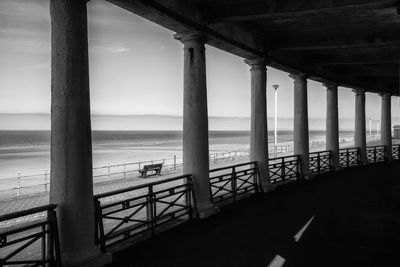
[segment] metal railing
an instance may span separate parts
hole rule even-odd
[[[274,184],[277,183],[286,183],[287,181],[291,181],[299,179],[303,176],[302,175],[300,164],[300,158],[297,154],[293,156],[289,156],[269,159],[269,176],[270,182]]]
[[[370,146],[372,147],[367,147],[366,150],[367,159],[368,163],[373,163],[385,161],[385,146]]]
[[[332,164],[332,152],[330,151],[319,151],[317,152],[313,152],[309,154],[309,164],[311,173],[319,175],[319,174],[324,173],[331,171],[333,167]]]
[[[0,224],[9,224],[12,226],[4,228],[0,232],[0,266],[14,265],[45,266],[48,264],[51,266],[61,266],[61,260],[59,242],[56,213],[55,211],[56,205],[47,205],[0,216]],[[28,216],[44,217],[31,222],[17,225],[16,222]]]
[[[171,173],[181,169],[183,165],[183,158],[175,155],[172,157],[155,160],[151,160],[132,162],[126,162],[115,164],[107,164],[93,167],[93,183],[111,182],[117,180],[134,177],[139,174],[139,170],[143,168],[144,165],[152,164],[163,163],[162,172],[165,173]],[[0,188],[0,193],[10,195],[7,197],[20,196],[40,192],[48,192],[50,189],[50,171],[46,169],[42,173],[32,174],[26,174],[20,171],[17,172],[15,177],[1,179],[2,185]],[[248,148],[209,154],[209,159],[210,165],[219,163],[221,162],[245,159],[249,157],[249,150]]]
[[[258,167],[257,162],[249,162],[247,163],[239,164],[231,166],[214,169],[210,170],[210,191],[211,201],[214,203],[219,203],[224,201],[228,199],[232,199],[236,200],[237,196],[250,193],[254,193],[258,192]]]
[[[343,149],[340,149],[339,152],[339,164],[341,168],[346,168],[354,166],[358,166],[360,163],[360,156],[359,149],[357,148],[347,148]]]
[[[181,219],[187,219],[192,217],[193,210],[196,206],[194,200],[192,200],[192,184],[190,174],[180,176],[160,181],[101,194],[94,196],[96,228],[96,243],[103,251],[115,244],[124,241],[140,234],[146,233],[152,235],[160,226],[170,222],[177,222]]]
[[[395,161],[396,160],[400,159],[400,145],[392,145],[392,157]]]

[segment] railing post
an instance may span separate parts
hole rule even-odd
[[[102,214],[101,204],[98,198],[94,200],[95,210],[95,240],[96,246],[97,244],[104,253],[105,249],[105,245],[104,232],[104,227],[103,223]]]
[[[148,192],[146,209],[147,221],[148,225],[148,229],[150,230],[152,236],[154,233],[154,226],[155,222],[154,221],[155,219],[154,212],[153,208],[154,209],[153,205],[154,199],[153,186],[151,185],[149,185]]]
[[[108,163],[107,170],[107,179],[109,183],[110,180],[110,163]]]
[[[286,176],[285,169],[286,167],[283,156],[281,159],[281,174],[283,184],[285,181],[285,174]]]
[[[123,164],[123,168],[124,178],[126,178],[126,161],[124,160]]]
[[[237,193],[236,188],[237,190],[237,185],[236,168],[234,167],[232,167],[231,180],[232,178],[231,183],[231,188],[234,199],[236,202],[236,197]]]
[[[48,174],[48,170],[46,169],[45,168],[44,178],[45,192],[49,191],[48,190],[48,184],[47,180],[48,176],[47,178]]]
[[[258,162],[254,162],[256,163],[253,163],[253,165],[255,169],[254,182],[253,180],[254,184],[254,188],[256,193],[260,192],[259,191],[259,183],[258,185],[259,181],[259,175],[258,177],[259,173]],[[268,174],[268,178],[270,178],[269,176]]]
[[[190,219],[193,218],[193,214],[192,199],[192,186],[191,177],[189,176],[184,179],[185,182],[186,180],[186,190],[187,190],[185,195],[186,206],[188,207],[189,217]]]
[[[19,198],[20,194],[20,190],[21,188],[20,183],[21,175],[19,171],[17,173],[17,195]]]
[[[49,265],[52,266],[62,266],[60,245],[59,234],[58,226],[57,217],[55,210],[48,210],[47,212],[47,216],[50,223],[51,232],[48,239],[48,250],[51,250],[51,254],[50,254],[53,260],[53,262]]]
[[[138,168],[140,171],[141,167],[141,162],[139,160],[138,164]]]
[[[321,170],[319,169],[321,168],[320,163],[320,152],[317,152],[317,172],[319,176]]]

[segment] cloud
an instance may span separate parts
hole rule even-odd
[[[125,46],[123,43],[118,42],[110,45],[91,45],[89,49],[89,51],[96,53],[108,54],[109,53],[121,53],[128,52],[132,50],[131,48]]]

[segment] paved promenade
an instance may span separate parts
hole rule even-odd
[[[29,195],[0,202],[0,215],[2,215],[14,212],[28,209],[39,206],[49,204],[49,193],[41,193],[39,194]],[[94,185],[94,194],[98,194],[111,191],[138,185],[168,178],[180,175],[179,171],[160,176],[153,176],[146,178],[128,178],[121,180],[106,182]],[[44,215],[45,214],[35,214],[37,215],[23,217],[16,221],[8,221],[5,223],[0,223],[0,228],[13,223],[19,223],[36,219]]]
[[[94,184],[94,195],[99,194],[120,189],[138,185],[148,183],[165,179],[178,176],[182,174],[180,169],[176,171],[164,174],[160,176],[151,176],[147,178],[129,177],[123,179],[100,183]],[[49,192],[46,193],[41,193],[14,198],[2,201],[0,201],[0,215],[2,215],[14,212],[28,209],[39,206],[49,204]],[[19,219],[0,223],[0,228],[8,226],[15,223],[21,223],[34,220],[39,218],[45,214],[36,214],[31,216],[27,216]],[[212,168],[217,168],[237,164],[248,161],[248,159],[241,159],[233,161],[228,160],[212,165]]]

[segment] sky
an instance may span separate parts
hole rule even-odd
[[[95,0],[88,2],[89,48],[91,108],[93,114],[127,115],[144,114],[153,114],[181,116],[183,108],[183,48],[181,43],[173,38],[173,32],[118,7],[103,0]],[[48,0],[0,0],[0,113],[50,113],[50,20]],[[250,68],[243,61],[244,59],[206,45],[208,105],[209,116],[250,117]],[[274,94],[272,84],[279,84],[278,95],[278,117],[293,118],[293,83],[288,74],[268,67],[267,76],[267,110],[269,118],[274,116]],[[325,118],[326,104],[326,90],[319,82],[308,81],[309,118]],[[339,117],[344,118],[354,118],[354,95],[349,88],[339,88]],[[366,117],[380,118],[380,97],[375,94],[366,94]]]

